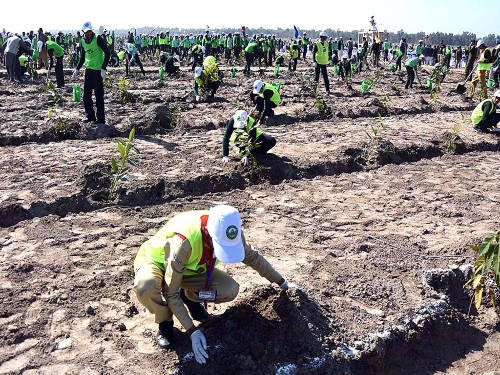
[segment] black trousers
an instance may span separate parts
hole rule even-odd
[[[406,65],[407,75],[407,80],[405,85],[405,89],[412,88],[413,83],[415,78],[415,72],[413,67],[407,66]]]
[[[246,66],[244,70],[244,73],[248,73],[249,75],[251,66],[253,64],[254,56],[254,54],[253,53],[245,52],[246,64]]]
[[[145,72],[142,63],[138,54],[136,54],[134,58],[135,63],[139,66],[144,76],[145,74]],[[129,62],[132,58],[132,54],[128,53],[125,55],[127,56],[125,60],[126,62],[126,76],[128,76],[129,70]]]
[[[56,57],[55,71],[57,87],[64,87],[65,83],[64,81],[63,62],[63,56],[59,57]]]
[[[481,130],[485,131],[489,128],[493,128],[493,127],[497,126],[500,121],[500,113],[492,113],[487,117],[483,120],[480,121],[476,126],[480,128]]]
[[[315,68],[315,82],[319,83],[319,78],[320,70],[323,77],[325,85],[326,91],[329,92],[329,80],[327,70],[327,65],[319,64],[317,64]]]
[[[253,149],[252,149],[251,153],[254,154],[265,154],[276,145],[276,139],[273,137],[264,133],[263,133],[257,138],[256,143],[259,143],[259,146]]]
[[[88,120],[93,121],[104,124],[105,122],[104,99],[104,92],[103,81],[100,70],[93,70],[88,68],[85,69],[84,86],[83,101],[86,114]],[[92,91],[94,91],[96,99],[96,103],[97,117],[93,107]]]

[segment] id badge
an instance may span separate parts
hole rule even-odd
[[[217,291],[209,290],[199,290],[198,293],[198,299],[199,301],[214,302],[216,301]]]

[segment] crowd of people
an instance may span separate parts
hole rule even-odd
[[[70,55],[70,65],[75,69],[71,78],[76,78],[85,65],[83,101],[87,121],[105,125],[104,86],[108,66],[117,67],[124,63],[127,76],[131,66],[138,66],[142,74],[147,74],[141,60],[148,59],[161,67],[163,73],[173,76],[179,73],[181,60],[189,60],[193,78],[193,93],[196,102],[208,101],[215,97],[224,77],[218,66],[218,61],[226,61],[228,65],[244,65],[243,74],[251,75],[253,65],[274,66],[277,75],[281,66],[295,72],[299,60],[306,61],[306,67],[314,66],[314,80],[317,84],[322,75],[326,93],[330,93],[329,67],[333,66],[335,73],[348,84],[352,74],[394,63],[395,74],[405,66],[407,76],[406,89],[411,89],[418,74],[418,67],[426,64],[447,69],[465,67],[466,79],[471,79],[471,90],[467,98],[472,99],[479,84],[481,101],[472,112],[471,120],[477,132],[500,132],[497,127],[500,117],[496,110],[500,102],[500,94],[498,78],[500,41],[492,48],[486,47],[484,40],[472,41],[468,47],[425,44],[422,39],[415,45],[409,45],[404,37],[396,44],[375,36],[371,41],[365,35],[360,42],[333,38],[323,31],[315,38],[309,38],[306,34],[286,41],[271,35],[260,34],[250,37],[244,32],[214,34],[207,31],[203,34],[170,35],[169,31],[149,35],[129,33],[120,37],[106,31],[100,34],[95,32],[90,22],[85,22],[75,36],[60,32],[55,36],[43,31],[2,35],[2,53],[10,82],[23,82],[21,63],[32,63],[34,69],[46,68],[48,77],[56,58],[55,69],[57,87],[64,87],[63,58]],[[267,261],[246,242],[242,232],[240,214],[233,206],[219,205],[205,211],[192,211],[179,214],[171,219],[150,239],[141,246],[134,263],[135,278],[134,289],[139,301],[154,315],[158,328],[155,341],[160,348],[174,349],[173,316],[177,318],[190,337],[196,361],[205,364],[208,357],[205,335],[194,325],[193,320],[201,321],[209,317],[206,307],[207,302],[221,303],[233,300],[238,294],[239,286],[230,275],[215,268],[219,262],[232,263],[242,262],[284,290],[297,287],[279,274]],[[248,165],[253,155],[268,153],[276,144],[276,139],[262,131],[260,127],[281,103],[280,85],[256,79],[248,93],[254,108],[250,111],[240,109],[230,116],[222,141],[222,163],[230,162],[229,147],[231,143],[237,148],[243,164]],[[496,90],[492,98],[486,98],[486,74],[493,72],[492,76]]]

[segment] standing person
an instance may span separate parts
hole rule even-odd
[[[388,56],[390,48],[390,46],[391,46],[386,37],[384,44],[384,60],[386,63],[389,59]]]
[[[460,68],[461,66],[461,64],[463,53],[461,46],[458,46],[456,51],[455,54],[455,68]]]
[[[307,33],[305,32],[303,33],[302,42],[302,56],[303,60],[306,60],[307,50],[310,43],[310,39],[307,37]]]
[[[39,52],[39,56],[37,62],[37,67],[39,70],[42,66],[42,61],[43,61],[45,69],[49,70],[48,69],[49,65],[48,60],[48,54],[46,48],[46,43],[48,40],[48,36],[44,33],[42,28],[39,28],[37,38],[37,47]]]
[[[500,132],[500,129],[496,127],[500,120],[500,114],[496,112],[496,108],[500,102],[500,90],[497,90],[494,94],[493,98],[484,100],[478,104],[471,114],[471,119],[474,126],[474,130],[478,132],[487,132],[489,131]]]
[[[468,54],[466,62],[465,71],[465,76],[466,80],[471,81],[472,79],[472,73],[476,59],[478,50],[476,44],[476,40],[471,40],[468,50]]]
[[[418,79],[418,71],[417,69],[419,65],[419,63],[425,59],[425,55],[421,55],[418,57],[414,57],[410,58],[405,61],[405,65],[407,72],[407,80],[405,85],[405,89],[412,88],[413,83],[416,75]]]
[[[87,118],[87,122],[95,121],[99,124],[105,124],[104,90],[103,81],[106,75],[106,68],[110,58],[110,53],[105,40],[100,36],[94,33],[90,22],[86,22],[82,27],[84,35],[81,42],[81,48],[80,59],[73,74],[73,78],[76,78],[82,66],[85,62],[84,92],[83,97],[84,106]],[[92,91],[94,91],[96,102],[96,113],[93,108]]]
[[[294,41],[290,43],[289,50],[290,57],[288,70],[291,70],[296,71],[297,63],[299,56],[299,46],[297,42],[298,41]]]
[[[493,74],[493,79],[495,83],[494,87],[497,89],[499,88],[499,84],[500,64],[500,41],[495,48],[494,50],[496,53],[496,57],[494,62],[490,68],[494,69]]]
[[[474,96],[476,87],[479,82],[480,85],[480,100],[487,98],[486,76],[487,72],[491,69],[492,58],[492,54],[490,49],[486,47],[486,45],[483,39],[482,39],[477,42],[478,48],[477,69],[475,74],[472,80],[469,94],[467,98],[472,100]]]
[[[391,52],[393,56],[391,60],[388,62],[391,63],[394,59],[396,62],[396,71],[399,70],[401,70],[401,64],[403,53],[395,46],[393,50]]]
[[[10,82],[14,83],[16,79],[21,82],[21,68],[18,56],[20,52],[23,53],[23,52],[27,53],[31,55],[34,51],[28,47],[28,46],[21,38],[18,34],[16,34],[9,37],[4,44],[4,62],[8,75]]]
[[[315,82],[318,83],[320,71],[323,77],[325,87],[327,94],[330,94],[328,73],[327,72],[327,67],[329,63],[328,52],[328,48],[329,48],[327,39],[328,35],[324,31],[320,33],[320,40],[316,41],[314,45],[313,54],[313,58],[315,70]]]
[[[375,67],[379,67],[379,63],[381,48],[381,40],[378,38],[376,38],[374,43],[372,45],[373,64]]]
[[[137,48],[134,44],[130,43],[127,43],[126,48],[126,60],[125,58],[126,66],[126,76],[128,76],[129,72],[129,62],[130,64],[134,63],[137,64],[140,68],[143,75],[144,77],[145,75],[145,71],[143,67],[142,63],[140,59],[140,54]]]
[[[57,88],[61,88],[65,86],[64,77],[63,64],[64,48],[56,42],[52,41],[47,41],[46,45],[47,47],[47,52],[50,59],[49,72],[54,65],[53,61],[54,55],[56,59],[55,69]]]
[[[401,38],[401,40],[400,44],[399,49],[402,53],[402,57],[405,59],[406,59],[408,50],[408,44],[407,46],[406,38]]]
[[[275,138],[262,132],[262,130],[257,125],[259,124],[244,110],[237,110],[234,115],[229,121],[224,134],[222,142],[223,153],[223,157],[222,161],[225,163],[229,162],[229,142],[237,144],[241,136],[248,136],[250,142],[253,146],[250,150],[243,146],[239,146],[241,155],[243,153],[242,164],[244,165],[248,165],[248,154],[266,154],[269,150],[275,146],[276,142]]]
[[[151,238],[141,245],[134,261],[135,276],[133,289],[140,303],[152,313],[159,327],[156,337],[156,344],[163,349],[174,349],[173,316],[175,316],[191,339],[192,349],[197,363],[205,363],[208,357],[206,339],[203,333],[194,325],[193,320],[202,320],[210,317],[200,302],[224,303],[234,300],[239,293],[239,284],[226,272],[219,270],[216,266],[221,262],[230,264],[242,262],[251,267],[270,282],[278,284],[282,289],[297,288],[298,286],[289,282],[278,273],[267,260],[247,243],[242,231],[240,214],[236,208],[226,205],[217,205],[208,210],[188,211],[178,214],[172,218]]]

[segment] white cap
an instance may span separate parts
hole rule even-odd
[[[326,32],[322,31],[319,35],[321,37],[328,37],[328,34]]]
[[[221,262],[228,263],[235,263],[243,261],[245,256],[245,252],[242,240],[241,219],[239,212],[234,207],[226,205],[217,205],[210,209],[206,227],[207,230],[212,239],[215,255]]]
[[[494,93],[494,97],[496,97],[500,98],[500,90],[498,90]]]
[[[206,46],[203,46],[201,47],[202,53],[205,53],[206,48],[204,47]]]
[[[261,80],[257,80],[254,82],[253,89],[253,94],[259,94],[264,84]]]
[[[174,58],[175,59],[179,62],[180,62],[180,58],[179,55],[175,55]]]
[[[237,110],[234,115],[233,117],[234,121],[234,128],[242,128],[246,126],[246,124],[248,117],[248,113],[244,110]]]
[[[200,77],[202,72],[202,67],[197,67],[195,70],[195,77]]]
[[[425,59],[425,57],[422,53],[421,55],[419,55],[420,60],[421,59]]]
[[[85,22],[82,27],[82,31],[85,32],[90,30],[91,31],[93,30],[91,22]]]
[[[478,39],[477,45],[478,47],[486,43],[483,41],[485,40],[481,39],[479,41]]]

